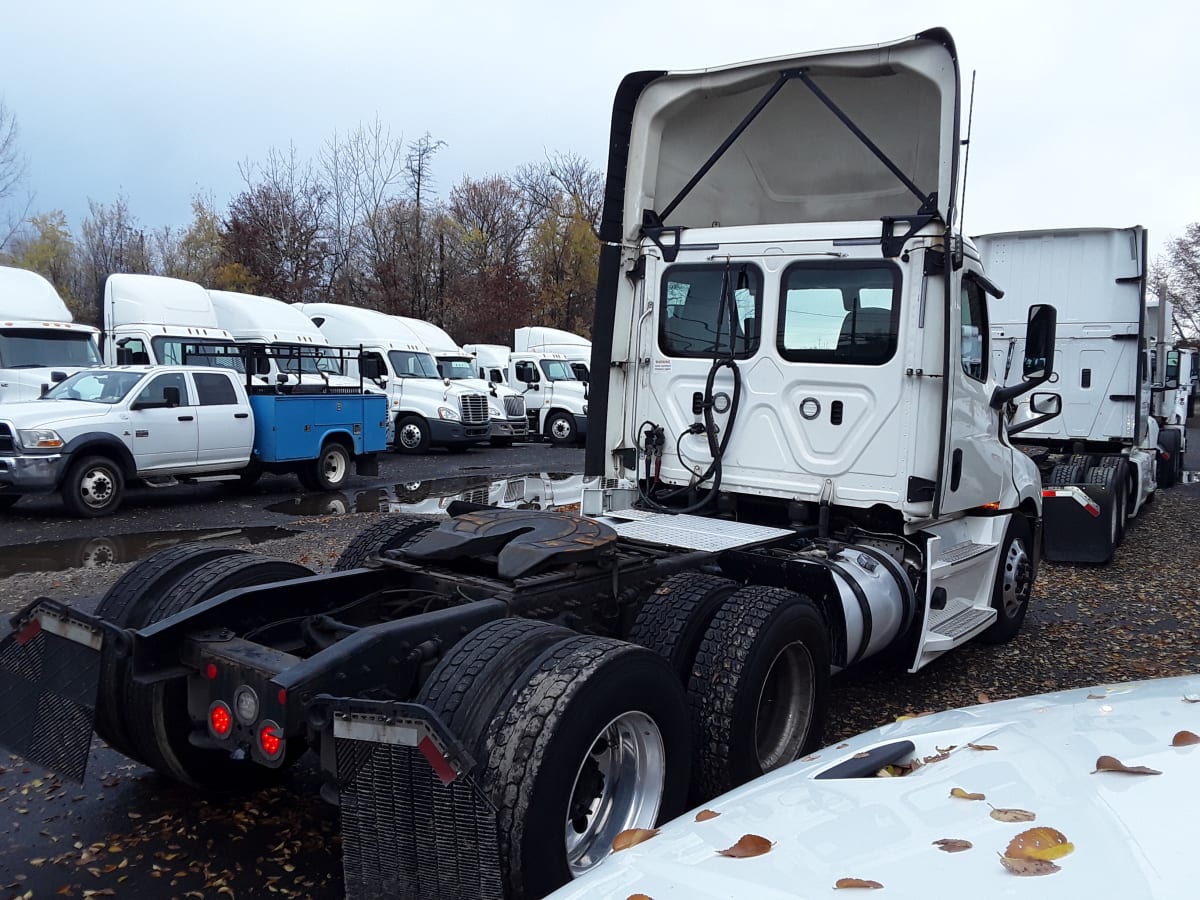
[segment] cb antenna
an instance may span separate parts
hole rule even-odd
[[[964,159],[963,179],[960,206],[960,217],[959,232],[960,236],[964,235],[965,208],[967,177],[969,166],[969,160],[972,128],[973,122],[973,110],[976,70],[972,70],[972,75],[969,105],[967,134],[965,139],[960,142],[966,147]]]

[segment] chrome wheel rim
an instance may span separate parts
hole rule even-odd
[[[112,501],[116,488],[113,473],[104,467],[96,467],[88,470],[82,476],[79,487],[81,499],[88,507],[96,509],[104,507]]]
[[[1014,618],[1028,599],[1031,587],[1030,580],[1030,560],[1023,541],[1015,538],[1010,545],[1003,563],[1004,569],[1002,582],[1001,611],[1007,618]]]
[[[400,441],[403,446],[409,449],[415,449],[421,445],[423,434],[422,429],[418,425],[410,423],[403,426],[400,432]]]
[[[565,841],[567,861],[573,877],[577,877],[611,854],[613,838],[628,828],[652,828],[657,818],[665,783],[665,747],[661,733],[655,722],[644,713],[633,711],[618,716],[598,733],[577,772],[565,817]]]
[[[811,653],[803,643],[795,642],[783,648],[773,661],[764,680],[757,705],[755,725],[756,751],[760,767],[765,773],[797,758],[805,745],[811,727],[815,696],[815,669]]]
[[[571,436],[572,428],[570,423],[562,417],[557,417],[551,424],[551,432],[552,436],[559,440],[566,440]]]

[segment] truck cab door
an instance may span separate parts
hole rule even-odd
[[[243,403],[230,374],[211,372],[194,372],[192,376],[196,389],[197,405],[195,409],[198,428],[198,463],[203,466],[236,468],[244,464],[250,459],[254,435],[253,419],[248,406]]]
[[[134,393],[129,412],[129,431],[132,435],[130,446],[139,472],[167,471],[196,466],[198,457],[198,426],[193,398],[183,371],[156,374]]]

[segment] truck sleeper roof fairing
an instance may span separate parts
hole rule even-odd
[[[51,283],[44,277],[33,271],[0,265],[0,319],[14,321],[31,321],[61,323],[73,323],[73,318],[68,308]]]
[[[638,72],[624,78],[614,103],[602,238],[607,242],[636,241],[651,229],[790,223],[866,221],[893,218],[919,227],[933,218],[952,223],[956,202],[960,83],[955,47],[950,34],[939,27],[893,43],[805,54],[690,72]]]
[[[277,299],[257,295],[209,289],[208,293],[219,322],[238,341],[264,341],[270,343],[282,343],[328,345],[330,341],[302,311]]]
[[[299,303],[293,305],[311,319],[321,330],[324,335],[336,344],[348,346],[359,345],[385,347],[392,350],[403,350],[424,353],[430,352],[420,337],[399,318],[375,310],[330,303]]]
[[[175,328],[193,328],[220,329],[208,292],[196,283],[163,276],[117,273],[109,276],[105,283],[104,314],[106,328],[111,329],[124,325],[139,324],[163,325]],[[221,337],[229,338],[228,333],[222,330]]]

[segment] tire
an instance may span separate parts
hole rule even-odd
[[[513,702],[490,723],[489,754],[481,785],[496,807],[502,878],[509,898],[541,898],[610,854],[613,836],[630,827],[649,827],[678,815],[685,807],[690,756],[687,711],[682,688],[667,662],[647,649],[613,639],[582,635],[555,644],[533,663]],[[565,829],[564,811],[574,816],[574,828]],[[600,809],[584,811],[589,798]],[[607,762],[608,781],[599,775]]]
[[[20,500],[22,495],[16,494],[0,494],[0,511],[6,510],[10,508]]]
[[[578,430],[573,417],[561,411],[555,411],[547,418],[545,426],[545,434],[552,444],[565,445],[576,443],[578,439]]]
[[[78,517],[92,518],[112,514],[120,505],[124,491],[124,479],[120,466],[110,458],[102,456],[87,456],[70,466],[61,488],[63,502],[69,512]]]
[[[428,452],[431,440],[429,425],[422,417],[412,414],[398,417],[395,428],[394,449],[398,452],[406,454],[420,454]]]
[[[1157,482],[1159,487],[1166,488],[1173,487],[1178,479],[1178,475],[1181,470],[1181,434],[1175,429],[1164,428],[1159,435],[1159,446],[1162,452],[1159,456],[1157,471]],[[1162,459],[1162,453],[1167,454],[1167,459]]]
[[[655,652],[668,661],[686,687],[692,673],[692,665],[701,642],[718,608],[739,586],[736,582],[710,574],[695,572],[682,572],[668,578],[647,598],[640,608],[629,636],[630,640]]]
[[[125,678],[124,704],[131,743],[138,758],[160,773],[189,786],[227,792],[255,789],[274,782],[286,766],[276,769],[264,767],[247,759],[234,760],[224,751],[192,746],[188,739],[193,727],[188,711],[186,678],[181,677],[143,685]],[[158,622],[229,590],[313,575],[312,571],[295,563],[247,554],[211,560],[193,569],[186,578],[161,594],[147,611],[146,625]],[[304,750],[303,742],[293,742],[286,759],[293,762]]]
[[[998,612],[997,620],[977,638],[983,644],[999,644],[1011,640],[1019,631],[1027,614],[1032,587],[1036,577],[1032,552],[1032,532],[1028,522],[1023,515],[1014,513],[1006,530],[993,587],[991,606]]]
[[[1117,468],[1095,466],[1088,469],[1084,479],[1086,484],[1103,486],[1108,491],[1110,499],[1107,504],[1101,504],[1102,513],[1106,513],[1109,521],[1109,552],[1103,562],[1108,562],[1121,542],[1123,533],[1124,503],[1123,505],[1124,485],[1119,484]]]
[[[1074,465],[1081,465],[1086,469],[1100,465],[1100,457],[1096,454],[1073,454],[1067,459],[1067,464]]]
[[[1069,463],[1054,466],[1046,482],[1047,486],[1062,486],[1080,483],[1084,478],[1086,470],[1083,465]]]
[[[335,440],[330,440],[322,448],[320,454],[311,464],[311,478],[320,491],[335,491],[340,489],[348,479],[350,471],[351,454],[344,445]]]
[[[95,615],[124,628],[141,628],[148,623],[148,610],[161,594],[167,593],[200,566],[213,560],[248,553],[237,548],[199,543],[187,543],[166,549],[142,560],[126,571],[109,589],[97,606]],[[94,729],[97,734],[114,749],[123,754],[142,761],[133,748],[122,698],[127,669],[125,658],[114,658],[108,654],[102,654]]]
[[[437,527],[439,521],[403,515],[395,515],[371,525],[361,531],[349,542],[332,569],[338,571],[361,568],[385,550],[396,549],[414,541]]]
[[[692,802],[703,802],[804,755],[820,744],[823,727],[831,665],[828,633],[822,615],[805,596],[775,587],[751,586],[740,589],[726,599],[711,622],[695,658],[688,689],[696,763],[692,789]]]
[[[238,480],[230,484],[240,490],[252,490],[264,474],[264,471],[260,465],[252,463],[238,472]]]

